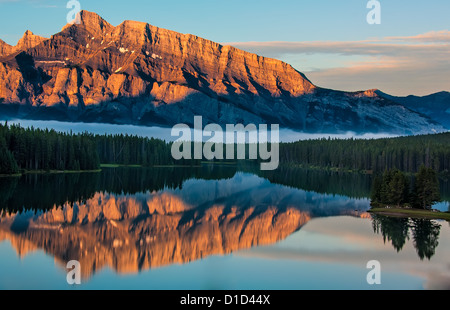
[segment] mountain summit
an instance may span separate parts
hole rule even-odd
[[[35,35],[29,30],[27,30],[24,34],[23,36],[18,42],[16,46],[11,46],[0,39],[0,57],[5,56],[32,48],[38,45],[44,41],[48,39]]]
[[[319,88],[291,66],[281,61],[263,57],[188,34],[183,34],[153,26],[143,22],[127,21],[114,27],[95,13],[80,11],[78,18],[79,23],[68,24],[58,33],[47,39],[35,36],[28,31],[15,48],[0,41],[0,102],[5,110],[17,117],[55,119],[62,120],[172,126],[177,123],[192,124],[194,115],[203,115],[204,121],[222,124],[251,123],[276,123],[282,126],[313,132],[330,132],[351,131],[362,132],[423,133],[442,131],[443,127],[421,114],[414,112],[395,102],[371,92],[348,93]]]

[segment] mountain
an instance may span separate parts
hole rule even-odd
[[[441,92],[422,97],[416,96],[398,97],[389,95],[384,93],[380,91],[376,91],[380,96],[387,99],[398,103],[412,110],[423,114],[438,122],[448,129],[450,130],[450,92]]]
[[[15,49],[14,47],[8,44],[0,39],[0,57],[3,56],[5,56],[13,53]]]
[[[113,26],[96,14],[82,10],[79,14],[80,23],[67,25],[49,39],[33,39],[28,31],[16,47],[0,44],[1,55],[0,60],[0,114],[22,118],[127,124],[171,126],[180,123],[192,124],[195,115],[202,115],[205,123],[231,124],[244,123],[271,123],[308,132],[386,132],[398,134],[428,133],[445,130],[442,126],[423,114],[415,112],[372,91],[348,93],[317,87],[304,75],[282,61],[263,57],[188,34],[183,34],[160,28],[142,22],[126,21],[117,26]]]
[[[0,57],[9,55],[22,51],[32,48],[38,45],[48,39],[33,34],[31,31],[27,30],[24,34],[23,36],[14,47],[8,44],[1,40],[0,41]]]

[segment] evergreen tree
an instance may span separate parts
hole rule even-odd
[[[377,176],[373,183],[373,188],[371,198],[373,203],[381,203],[385,205],[395,205],[399,207],[404,205],[410,202],[410,194],[409,190],[410,188],[410,184],[409,180],[404,173],[397,169],[387,170],[383,173],[383,177]]]
[[[0,136],[0,174],[14,174],[18,173],[18,168],[17,163],[14,158],[13,154],[7,149],[6,144],[4,137]]]
[[[380,202],[387,205],[391,203],[390,199],[391,187],[391,183],[393,175],[392,171],[386,169],[384,173],[382,178],[382,182],[380,190],[381,190],[380,195]]]
[[[4,174],[7,175],[12,174],[16,174],[19,172],[17,164],[11,152],[4,147],[0,147],[0,174]]]
[[[409,240],[409,219],[407,218],[386,217],[386,216],[373,215],[372,220],[372,225],[375,233],[383,235],[384,242],[390,241],[397,252],[401,251],[406,243],[406,240]]]
[[[20,125],[3,126],[0,124],[0,170],[2,174],[12,174],[17,173],[19,169],[32,170],[94,170],[99,168],[99,157],[94,136],[89,134],[85,134],[79,135],[58,133],[53,130],[43,130],[31,128],[25,129],[20,127]]]
[[[439,244],[439,238],[441,226],[440,224],[434,221],[427,219],[412,219],[412,230],[413,240],[414,246],[420,259],[423,260],[426,258],[429,260],[434,256],[436,249]]]
[[[413,205],[417,208],[421,208],[429,210],[436,203],[440,201],[440,193],[439,182],[436,171],[434,169],[421,166],[419,172],[416,174],[415,183],[412,195]]]
[[[280,163],[284,165],[293,165],[307,167],[335,168],[344,170],[361,171],[370,171],[378,173],[395,168],[405,172],[417,173],[422,164],[432,167],[439,172],[450,172],[450,132],[440,134],[369,140],[353,139],[328,139],[308,140],[291,143],[280,143]]]
[[[399,206],[403,205],[409,201],[409,186],[410,186],[408,178],[406,177],[404,173],[396,169],[391,172],[391,179],[388,185],[388,193],[387,200],[389,204],[393,204]]]
[[[374,202],[382,202],[381,193],[382,188],[383,180],[381,176],[377,174],[373,182],[371,196],[371,200]]]

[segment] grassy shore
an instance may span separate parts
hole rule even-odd
[[[0,178],[5,178],[16,177],[20,177],[23,175],[20,173],[16,174],[0,174]]]
[[[394,208],[393,208],[374,208],[368,211],[369,212],[375,214],[390,216],[405,217],[421,218],[434,219],[440,219],[450,221],[450,213],[448,212],[431,211],[419,209]]]
[[[15,177],[20,177],[24,175],[41,174],[69,174],[74,173],[72,174],[79,173],[96,173],[101,172],[101,168],[96,170],[26,170],[16,174],[7,174],[9,175],[0,174],[0,177],[4,178]]]
[[[194,165],[195,166],[187,165],[157,165],[149,167],[148,167],[141,165],[128,165],[110,164],[101,164],[100,167],[103,168],[148,168],[181,168],[200,167],[202,166],[198,166]]]
[[[25,171],[21,174],[60,174],[79,173],[96,173],[101,172],[101,169],[96,169],[98,170],[51,170],[47,171],[43,170],[37,170]]]
[[[102,168],[124,168],[122,167],[131,168],[147,168],[142,165],[131,165],[109,164],[101,164],[100,169],[92,170],[23,170],[19,173],[15,174],[0,174],[0,178],[19,177],[23,175],[30,174],[58,174],[79,173],[97,173],[102,171]],[[188,165],[159,165],[151,168],[190,168],[194,167],[198,168],[202,165],[196,165],[192,166]]]
[[[128,165],[112,164],[101,164],[100,167],[103,168],[113,168],[126,167],[137,168],[141,168],[144,166],[140,165]]]

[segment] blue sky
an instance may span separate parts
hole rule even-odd
[[[314,83],[320,86],[348,90],[379,88],[392,94],[400,95],[415,94],[422,95],[443,90],[450,91],[450,34],[450,0],[420,0],[380,0],[382,19],[380,25],[369,25],[366,21],[366,16],[369,11],[366,7],[368,0],[280,0],[276,1],[262,0],[189,0],[156,1],[148,0],[80,0],[81,8],[98,13],[112,24],[117,26],[124,20],[136,20],[184,33],[190,33],[221,43],[229,43],[243,49],[265,56],[277,58],[288,62],[300,71],[305,72]],[[67,0],[0,0],[0,38],[13,46],[28,28],[36,34],[48,37],[57,32],[66,24],[66,16],[70,10],[66,8]]]

